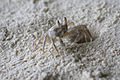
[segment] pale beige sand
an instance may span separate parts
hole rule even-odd
[[[120,0],[33,0],[0,0],[0,55],[0,80],[120,80],[120,24]],[[40,44],[38,49],[33,53],[33,42],[49,29],[51,27],[56,24],[56,20],[61,20],[61,22],[66,15],[68,22],[73,21],[77,24],[87,24],[89,29],[94,37],[95,41],[89,43],[77,45],[70,46],[70,43],[66,43],[66,48],[60,46],[59,42],[55,42],[58,48],[61,53],[61,57],[57,54],[50,43],[47,42],[45,52],[46,53],[42,54],[41,47],[42,43]],[[52,23],[48,26],[48,22]],[[6,27],[2,29],[1,27]]]

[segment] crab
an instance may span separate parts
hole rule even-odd
[[[43,34],[41,38],[40,38],[38,43],[35,47],[35,50],[37,48],[40,43],[42,39],[43,38],[44,38],[43,43],[43,47],[42,45],[43,49],[42,48],[44,54],[44,48],[46,43],[47,37],[49,40],[49,42],[50,40],[52,44],[54,49],[55,49],[58,54],[59,52],[55,44],[55,40],[58,40],[62,46],[65,46],[65,44],[62,39],[63,38],[67,37],[70,42],[73,43],[77,43],[78,44],[92,41],[93,39],[92,35],[91,34],[86,25],[81,25],[75,26],[74,22],[70,22],[68,25],[67,20],[67,19],[68,18],[64,17],[64,24],[61,24],[58,19],[57,24],[57,26],[54,26],[50,28],[47,32],[47,34],[46,32],[44,36]],[[68,27],[71,23],[73,27],[69,29],[68,28]],[[35,45],[36,41],[36,39],[33,44],[33,47]]]

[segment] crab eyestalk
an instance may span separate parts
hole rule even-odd
[[[67,19],[68,18],[64,17],[64,25],[67,25]]]
[[[60,20],[57,21],[58,27],[61,27],[61,25],[59,21]]]
[[[68,30],[67,19],[68,18],[64,17],[64,26],[63,26],[67,32],[67,30]]]

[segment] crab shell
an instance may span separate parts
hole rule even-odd
[[[80,44],[81,43],[90,42],[91,40],[91,35],[87,27],[85,26],[87,25],[80,25],[76,26],[70,29],[69,31],[69,35],[67,37],[70,42],[74,42]]]

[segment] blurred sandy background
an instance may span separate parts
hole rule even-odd
[[[120,80],[120,24],[120,0],[0,0],[0,80]],[[70,46],[71,43],[66,43],[66,46],[65,50],[62,46],[60,46],[59,42],[56,42],[57,47],[62,54],[59,56],[52,47],[51,43],[47,43],[46,46],[45,52],[43,55],[41,50],[42,42],[37,50],[33,53],[33,43],[36,39],[40,38],[41,34],[44,34],[51,27],[56,24],[57,20],[63,21],[63,17],[67,17],[68,22],[74,21],[76,25],[81,24],[86,24],[88,28],[94,37],[95,39],[93,42],[81,44],[80,45]]]

